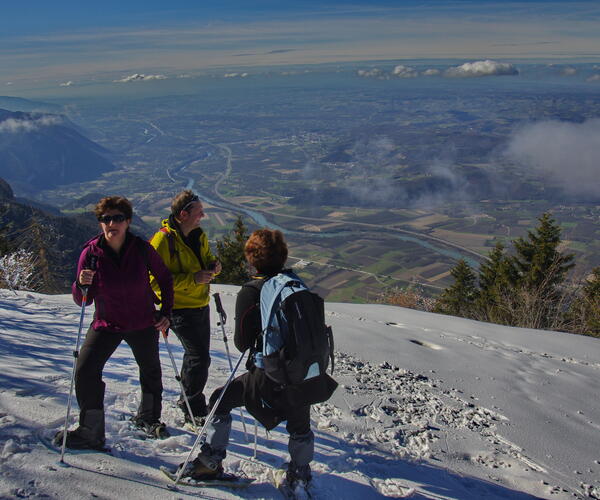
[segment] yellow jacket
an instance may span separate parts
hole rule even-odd
[[[168,218],[162,221],[162,228],[154,234],[150,242],[160,255],[173,276],[174,296],[174,304],[173,309],[194,308],[204,307],[210,303],[210,289],[208,284],[195,284],[194,274],[203,269],[198,259],[191,248],[184,242],[180,233],[173,226]],[[199,237],[201,258],[205,269],[209,268],[217,259],[211,252],[206,234],[202,231]],[[150,279],[153,290],[160,300],[160,289],[153,275]],[[172,235],[174,244],[174,253],[172,256],[169,244],[169,236]]]

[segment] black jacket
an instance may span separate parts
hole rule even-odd
[[[260,295],[263,284],[273,275],[261,275],[243,285],[237,296],[234,343],[240,351],[251,350],[246,366],[249,372],[243,376],[244,384],[244,403],[249,412],[268,429],[275,427],[279,422],[287,419],[288,413],[311,403],[328,400],[338,384],[329,375],[325,374],[307,380],[299,384],[283,386],[269,378],[262,369],[255,366],[254,361],[254,352],[262,352],[262,326],[260,306]]]

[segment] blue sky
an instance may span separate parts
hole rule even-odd
[[[4,0],[0,4],[0,89],[5,85],[25,86],[119,78],[135,73],[158,74],[198,73],[219,68],[232,70],[254,66],[432,58],[457,58],[466,60],[539,58],[600,61],[600,2],[594,1],[401,1],[276,1],[144,0],[108,0],[101,2],[31,0],[9,3]]]

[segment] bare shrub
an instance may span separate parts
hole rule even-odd
[[[386,290],[379,295],[377,302],[379,303],[398,306],[413,309],[429,312],[431,312],[435,305],[435,299],[424,295],[423,291],[419,288],[412,285],[408,287],[393,287]]]
[[[33,253],[23,249],[20,249],[0,257],[0,287],[12,290],[31,290],[35,289],[37,280],[37,274],[35,271],[37,264],[37,258]]]

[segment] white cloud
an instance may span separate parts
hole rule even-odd
[[[244,78],[248,76],[248,72],[240,73],[232,72],[234,73],[227,73],[222,76],[225,78]]]
[[[502,63],[491,60],[484,60],[470,63],[466,63],[460,66],[450,68],[445,72],[445,76],[452,77],[479,77],[490,76],[513,75],[517,75],[518,71],[511,63]]]
[[[9,133],[30,132],[39,129],[43,127],[62,124],[63,122],[62,118],[55,116],[42,116],[38,118],[28,119],[21,119],[9,118],[1,122],[0,123],[0,133]]]
[[[418,76],[417,71],[413,68],[408,66],[400,65],[396,65],[392,72],[392,75],[401,78],[413,78]]]
[[[361,69],[357,71],[357,75],[365,78],[390,79],[391,77],[402,78],[413,78],[418,76],[417,70],[411,67],[403,65],[396,65],[391,72],[379,68],[365,69]]]
[[[561,74],[565,76],[572,76],[576,74],[577,73],[577,69],[572,67],[566,67],[562,69]]]
[[[68,82],[60,83],[61,88],[62,87],[69,87],[75,84],[74,83],[73,81],[66,81]]]
[[[373,68],[369,70],[362,70],[362,69],[357,71],[357,75],[361,77],[372,78],[386,79],[390,77],[382,70],[378,68]]]
[[[599,192],[600,165],[597,160],[600,156],[600,119],[596,118],[582,123],[578,123],[555,121],[545,121],[532,124],[515,131],[510,141],[507,153],[511,159],[522,166],[533,170],[560,187],[569,194],[598,196]]]
[[[600,74],[596,74],[591,76],[586,79],[587,82],[600,82]]]
[[[137,81],[163,80],[168,78],[166,76],[161,74],[153,75],[148,75],[136,73],[119,80],[114,80],[114,82],[119,83],[127,83]]]
[[[305,70],[293,70],[280,72],[279,74],[283,76],[289,76],[307,74],[311,73],[314,71],[307,69],[303,69]]]
[[[428,69],[424,71],[423,70],[422,75],[427,76],[436,76],[440,74],[441,72],[440,70],[436,69]]]

